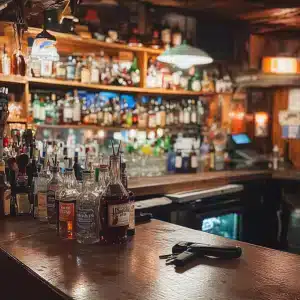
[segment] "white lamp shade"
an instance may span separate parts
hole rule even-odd
[[[194,65],[200,65],[209,64],[213,62],[213,59],[204,51],[200,49],[192,47],[186,44],[181,45],[167,50],[159,56],[158,56],[157,60],[164,63],[176,65],[178,67],[182,69],[187,69],[193,66]]]

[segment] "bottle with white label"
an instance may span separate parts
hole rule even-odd
[[[177,150],[176,155],[175,163],[176,173],[181,173],[182,171],[182,162],[183,164],[182,152],[179,150]]]
[[[129,195],[127,191],[123,185],[120,179],[120,155],[111,155],[110,158],[111,178],[105,190],[102,195],[100,205],[101,234],[100,236],[101,242],[111,244],[120,244],[126,242],[127,238],[127,232],[129,224],[130,214],[130,199]]]
[[[41,171],[36,179],[34,192],[35,194],[35,201],[34,214],[35,218],[36,218],[43,222],[47,222],[48,220],[47,207],[47,194],[48,182],[50,181],[51,177],[51,173],[48,166],[48,159],[47,154],[44,159],[44,163],[43,167]]]
[[[78,91],[76,90],[74,90],[74,94],[73,111],[73,123],[76,124],[80,124],[81,122],[81,104],[80,100],[78,96]]]
[[[190,154],[190,172],[195,173],[197,172],[198,166],[198,157],[194,149],[194,147],[192,147],[192,150]]]
[[[76,208],[76,239],[78,243],[85,244],[94,244],[99,242],[99,224],[100,226],[99,217],[99,206],[100,202],[99,195],[95,189],[94,179],[90,171],[83,171],[83,184],[82,191],[79,195],[77,199]]]

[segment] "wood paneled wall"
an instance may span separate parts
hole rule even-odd
[[[282,131],[281,127],[279,123],[278,115],[281,110],[286,110],[288,107],[288,98],[289,88],[281,88],[283,89],[278,89],[274,92],[273,107],[273,126],[272,135],[273,145],[277,144],[280,149],[282,155],[284,147],[284,141],[285,139],[282,138]],[[289,139],[289,145],[290,143],[289,152],[289,157],[296,167],[300,167],[300,140],[293,139]]]

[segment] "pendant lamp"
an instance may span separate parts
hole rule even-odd
[[[185,40],[181,45],[171,48],[167,50],[157,57],[157,60],[163,63],[171,64],[181,69],[188,69],[195,65],[203,65],[212,63],[213,59],[204,51],[200,49],[188,45]],[[185,33],[187,37],[187,28],[188,18],[186,15],[185,22]],[[186,0],[186,7],[188,7],[188,0]]]

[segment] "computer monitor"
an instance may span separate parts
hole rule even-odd
[[[230,140],[231,147],[229,147],[233,150],[244,149],[248,148],[246,149],[252,148],[252,142],[249,136],[245,133],[241,133],[239,134],[232,134]]]

